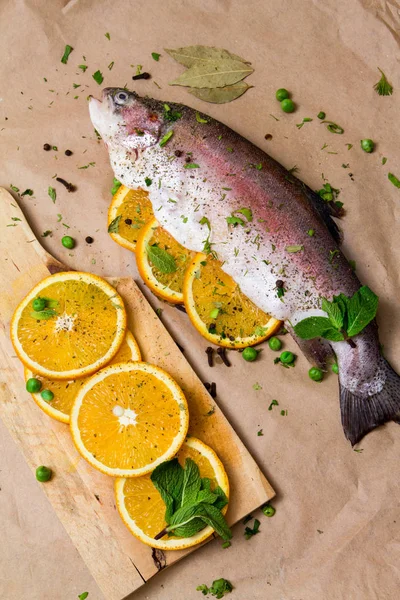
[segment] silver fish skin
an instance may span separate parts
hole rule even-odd
[[[267,154],[223,124],[186,106],[143,98],[122,88],[105,88],[102,102],[92,98],[89,105],[91,120],[106,144],[115,176],[127,187],[147,189],[156,216],[161,225],[185,247],[200,252],[208,245],[223,263],[223,269],[235,279],[245,294],[265,312],[288,323],[289,330],[303,318],[315,315],[327,316],[320,308],[322,297],[330,298],[341,293],[351,296],[359,289],[360,283],[340,249],[340,231],[331,216],[335,207],[324,202],[319,196]],[[306,356],[314,364],[324,367],[335,352],[339,367],[340,401],[344,433],[353,445],[371,430],[387,421],[400,419],[400,379],[380,354],[377,327],[373,321],[354,339],[354,343],[295,339]],[[284,281],[285,295],[278,298],[276,280]],[[227,224],[228,217],[234,217],[237,223]],[[145,182],[146,178],[152,181],[149,187]]]

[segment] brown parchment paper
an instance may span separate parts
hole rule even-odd
[[[397,0],[246,0],[138,0],[0,1],[0,103],[1,185],[34,189],[34,197],[25,196],[20,202],[37,235],[51,229],[52,237],[41,238],[45,248],[71,267],[106,275],[136,274],[134,256],[111,241],[105,229],[112,174],[105,149],[96,139],[88,115],[86,96],[101,93],[91,74],[100,69],[104,76],[103,86],[129,85],[141,93],[167,100],[187,103],[220,119],[263,148],[289,168],[298,165],[300,177],[316,190],[322,186],[322,173],[340,192],[347,212],[342,222],[345,253],[357,263],[357,275],[380,295],[379,327],[386,357],[400,373],[399,233],[400,193],[386,178],[389,170],[400,176],[399,144],[400,100],[399,55],[400,5]],[[344,439],[340,423],[337,378],[331,373],[321,385],[307,377],[308,362],[300,355],[294,369],[286,370],[273,364],[274,355],[266,346],[256,363],[249,365],[233,352],[231,370],[218,363],[211,372],[206,364],[205,343],[190,326],[185,315],[150,297],[152,304],[163,308],[162,318],[204,380],[217,382],[218,402],[277,491],[275,517],[267,520],[260,512],[261,533],[246,542],[241,524],[235,527],[232,547],[224,551],[216,539],[172,568],[161,573],[134,595],[136,600],[187,600],[201,597],[195,586],[222,577],[230,579],[235,587],[232,600],[392,600],[398,597],[400,557],[399,473],[400,429],[394,422],[366,436],[355,453]],[[104,600],[102,595],[6,431],[0,423],[0,597],[5,600],[69,600],[88,590],[90,600]],[[195,44],[218,45],[251,60],[256,71],[247,81],[255,86],[240,99],[221,107],[200,102],[183,88],[167,86],[182,70],[162,49]],[[281,86],[291,90],[298,109],[293,115],[282,114],[273,94]],[[378,66],[384,69],[396,89],[392,97],[379,97],[371,87],[379,79]],[[330,134],[315,118],[320,109],[346,129],[343,135]],[[368,156],[359,149],[359,140],[368,136],[377,142],[376,152]],[[138,63],[153,75],[150,81],[130,81]],[[67,232],[79,241],[73,252],[62,248],[60,238]],[[56,174],[77,185],[77,193],[70,194],[52,178]],[[65,66],[60,61],[66,42],[75,48]],[[49,185],[58,189],[54,205],[46,193]],[[296,351],[294,342],[286,335],[284,348]],[[295,125],[305,117],[315,119],[298,130]],[[58,151],[43,152],[44,142],[58,147]],[[157,64],[151,57],[151,51],[163,54]],[[279,400],[279,407],[267,410],[272,399]],[[96,241],[90,246],[83,241],[89,234]],[[89,65],[85,74],[77,68],[80,63]],[[72,149],[73,156],[65,157],[64,149]]]

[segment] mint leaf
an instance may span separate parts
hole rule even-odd
[[[322,300],[322,310],[327,313],[332,324],[335,329],[341,329],[343,325],[344,317],[344,312],[346,312],[342,310],[342,305],[337,303],[328,301],[325,297]]]
[[[176,272],[177,268],[176,262],[173,256],[165,250],[157,246],[146,245],[146,250],[149,260],[153,265],[157,269],[163,273],[167,274]]]
[[[228,526],[224,517],[219,509],[215,506],[208,504],[201,504],[202,509],[206,514],[202,516],[202,519],[215,530],[218,535],[225,541],[229,541],[232,537],[232,533]]]
[[[214,490],[214,494],[217,495],[217,499],[213,502],[214,506],[220,510],[225,507],[228,503],[228,499],[224,491],[218,485]]]
[[[347,335],[350,337],[357,335],[375,318],[378,305],[378,296],[373,293],[367,286],[362,286],[350,299],[348,302],[348,316]]]
[[[294,326],[294,331],[297,336],[303,339],[313,339],[317,337],[323,337],[325,332],[332,329],[332,324],[329,318],[316,316],[306,318],[301,321]]]
[[[119,215],[114,219],[112,220],[108,227],[108,233],[118,233],[119,229],[119,223],[122,217],[123,216]]]
[[[186,459],[183,480],[183,484],[181,500],[181,506],[188,504],[193,504],[200,501],[197,498],[201,488],[201,479],[199,469],[195,462],[191,458]]]
[[[332,341],[342,341],[345,339],[343,333],[332,327],[332,328],[325,330],[322,336],[325,339]]]
[[[49,308],[50,309],[45,309],[41,311],[35,311],[31,313],[31,317],[32,317],[36,320],[47,320],[52,318],[55,316],[57,316],[57,312],[53,309]]]
[[[180,505],[184,478],[184,471],[177,459],[174,459],[160,464],[153,472],[151,475],[151,481],[159,492],[166,506],[165,522],[169,525],[172,515],[178,506]]]

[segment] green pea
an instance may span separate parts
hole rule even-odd
[[[61,241],[63,246],[68,249],[72,249],[75,247],[76,243],[74,239],[70,236],[64,236]]]
[[[337,364],[336,363],[332,365],[332,372],[335,372],[333,373],[337,374],[339,373],[339,369]]]
[[[264,515],[268,517],[272,517],[274,516],[276,511],[274,507],[273,508],[270,504],[266,504],[266,505],[262,507],[262,511]]]
[[[50,480],[52,476],[52,471],[51,469],[47,467],[42,465],[43,466],[39,466],[36,470],[36,479],[40,482],[46,482]]]
[[[29,378],[26,383],[26,390],[30,393],[38,393],[40,390],[42,386],[42,382],[38,379],[34,378]]]
[[[288,99],[290,94],[289,93],[285,88],[281,88],[276,91],[276,98],[279,102],[283,102],[281,101]]]
[[[54,393],[50,390],[46,389],[41,392],[41,396],[45,401],[50,402],[53,400],[54,396]]]
[[[319,382],[323,380],[324,374],[322,370],[316,367],[311,367],[308,373],[310,378],[314,381]]]
[[[366,152],[367,153],[369,153],[373,152],[375,145],[375,143],[370,139],[364,139],[360,141],[360,142],[362,150]]]
[[[294,102],[290,99],[285,99],[281,101],[281,107],[283,111],[287,113],[291,113],[295,110],[295,106]]]
[[[295,361],[296,357],[292,352],[288,351],[285,351],[281,353],[280,358],[280,362],[282,362],[284,364],[291,364]]]
[[[274,351],[278,351],[281,350],[282,346],[282,343],[280,339],[276,337],[271,337],[268,342],[269,348]]]
[[[245,348],[242,354],[243,359],[249,362],[252,362],[256,360],[258,355],[259,351],[252,347],[249,347]]]
[[[32,305],[33,310],[37,312],[40,311],[44,310],[46,307],[47,303],[46,299],[39,297],[38,297],[33,300]]]

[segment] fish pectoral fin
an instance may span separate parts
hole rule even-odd
[[[309,340],[302,339],[295,334],[293,329],[289,323],[285,321],[285,327],[289,332],[299,347],[301,351],[310,363],[314,366],[322,369],[322,370],[327,371],[329,363],[333,364],[335,361],[334,353],[329,342],[320,338],[317,338]]]
[[[335,202],[326,202],[315,192],[305,185],[304,184],[303,189],[307,198],[322,220],[325,224],[334,239],[338,244],[342,244],[343,236],[339,227],[332,217],[340,218],[343,209],[338,209],[334,203]]]
[[[350,441],[353,447],[358,442],[369,432],[373,429],[387,422],[392,420],[400,424],[400,376],[396,373],[385,359],[382,356],[380,366],[385,372],[386,378],[385,383],[381,391],[372,395],[357,395],[340,384],[340,403],[342,424],[346,438]]]

